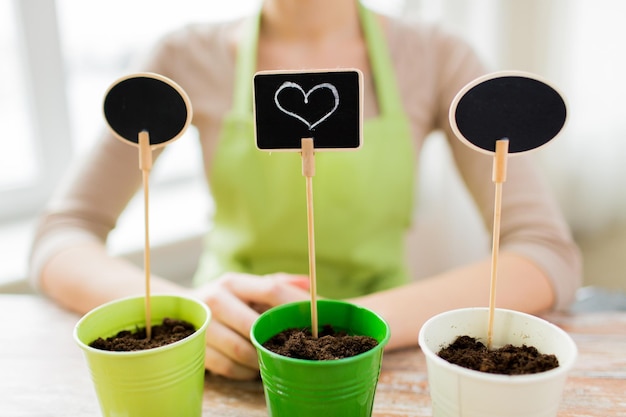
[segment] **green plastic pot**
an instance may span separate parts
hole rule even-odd
[[[251,339],[258,352],[260,369],[269,415],[275,417],[371,417],[376,388],[380,371],[384,348],[390,337],[389,325],[379,316],[370,310],[343,301],[319,300],[317,305],[319,326],[330,324],[337,330],[343,330],[354,335],[370,336],[377,340],[378,344],[375,348],[353,357],[335,360],[317,361],[291,358],[277,354],[263,347],[262,344],[278,333],[289,328],[311,328],[310,302],[299,302],[287,304],[273,308],[263,313],[254,323],[251,330]]]
[[[99,337],[108,338],[123,330],[134,330],[145,325],[144,297],[124,298],[99,306],[81,318],[74,329],[74,339],[83,351],[90,371],[103,416],[108,417],[130,416],[135,417],[170,417],[175,416],[200,417],[202,413],[202,403],[204,384],[205,333],[212,314],[205,304],[194,299],[171,295],[155,295],[150,298],[152,325],[160,324],[165,317],[185,320],[193,324],[197,331],[183,340],[161,347],[133,352],[115,352],[96,349],[88,345]]]

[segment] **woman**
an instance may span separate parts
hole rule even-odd
[[[289,176],[270,174],[269,166],[291,165],[297,154],[268,155],[255,149],[252,134],[251,78],[255,71],[277,69],[360,68],[365,78],[364,147],[356,152],[318,154],[316,178],[316,238],[319,295],[344,298],[377,311],[390,323],[392,334],[389,349],[415,345],[419,326],[432,315],[448,309],[488,304],[490,258],[433,276],[413,281],[406,269],[404,242],[410,228],[416,161],[426,135],[441,128],[447,136],[456,164],[487,226],[493,221],[492,159],[473,151],[452,136],[446,117],[450,102],[458,90],[485,71],[473,52],[462,42],[431,27],[405,23],[373,14],[353,0],[264,0],[260,15],[219,25],[188,27],[162,40],[140,69],[160,73],[178,82],[190,95],[211,191],[216,202],[215,227],[208,237],[192,290],[153,276],[152,291],[191,294],[206,301],[214,315],[207,333],[206,369],[239,380],[258,376],[256,354],[247,337],[259,309],[307,298],[306,227],[300,198],[290,198],[291,190],[301,195],[303,186],[298,172]],[[106,253],[104,242],[115,221],[142,182],[137,172],[136,150],[106,134],[80,169],[72,175],[44,213],[33,249],[32,276],[37,286],[47,295],[73,311],[83,312],[114,298],[143,292],[143,271]],[[554,202],[526,156],[510,159],[502,211],[498,306],[534,313],[567,306],[580,282],[581,273],[579,253]]]

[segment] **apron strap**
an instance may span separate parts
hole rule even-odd
[[[232,110],[235,115],[242,116],[248,116],[252,108],[251,96],[253,77],[255,72],[257,57],[257,48],[259,31],[260,27],[261,13],[259,12],[250,18],[250,21],[246,24],[242,39],[238,46],[237,50],[234,86],[233,106]]]
[[[361,24],[368,49],[369,61],[373,75],[375,89],[380,112],[382,116],[393,114],[404,114],[402,103],[396,81],[395,73],[383,31],[378,22],[376,15],[360,4],[359,8]]]
[[[393,114],[404,114],[401,103],[400,95],[396,83],[394,70],[383,32],[374,14],[359,3],[359,9],[360,19],[368,51],[379,109],[382,116]],[[233,113],[242,116],[249,115],[252,107],[251,99],[252,81],[256,66],[258,37],[260,28],[261,12],[250,18],[237,51],[234,88]]]

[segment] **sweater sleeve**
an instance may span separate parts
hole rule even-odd
[[[107,132],[103,132],[101,138],[90,153],[75,164],[67,173],[64,179],[42,212],[37,225],[31,253],[29,277],[34,288],[39,288],[39,280],[45,264],[56,254],[68,247],[88,242],[105,242],[109,233],[115,226],[118,217],[140,186],[141,182],[141,172],[138,167],[137,149],[115,138]]]
[[[46,264],[57,254],[66,248],[88,242],[98,242],[104,245],[109,234],[114,228],[119,217],[142,184],[142,175],[138,165],[138,149],[114,137],[104,125],[103,120],[102,134],[88,153],[75,161],[43,209],[37,222],[29,260],[29,279],[32,286],[38,290],[41,275]],[[182,28],[163,37],[131,65],[130,71],[159,73],[176,81],[189,93],[194,109],[193,123],[197,125],[196,108],[202,110],[208,108],[213,111],[215,104],[225,101],[222,90],[213,94],[206,94],[207,91],[215,91],[213,79],[218,72],[224,73],[226,48],[223,43],[222,27],[203,26]],[[155,164],[163,148],[152,151]],[[198,84],[208,79],[213,85]],[[225,92],[230,83],[222,83]],[[201,78],[198,73],[205,74]]]
[[[490,236],[493,223],[495,191],[492,176],[493,157],[473,150],[458,139],[452,131],[448,117],[450,105],[457,93],[467,84],[488,71],[472,48],[460,38],[431,25],[403,22],[390,31],[390,40],[399,81],[402,86],[404,107],[411,121],[418,151],[426,136],[437,129],[445,134],[457,170],[473,201]],[[509,156],[507,178],[503,185],[500,244],[500,250],[524,256],[544,271],[550,280],[556,295],[555,309],[564,309],[574,300],[575,294],[582,282],[581,255],[553,193],[534,165],[532,153]],[[568,140],[564,137],[556,140]]]

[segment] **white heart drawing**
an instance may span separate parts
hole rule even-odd
[[[333,113],[335,112],[339,105],[339,95],[335,86],[329,83],[323,83],[316,85],[306,92],[303,89],[299,84],[290,81],[286,81],[278,88],[275,94],[274,99],[277,106],[282,112],[299,120],[308,126],[309,130],[311,130],[329,117]],[[302,92],[304,99],[304,103],[308,105],[308,97],[316,90],[323,88],[329,89],[332,93],[334,97],[334,107],[322,117],[315,122],[311,123],[301,116],[297,114],[287,110],[283,107],[281,105],[278,98],[279,93],[286,88],[295,88]]]

